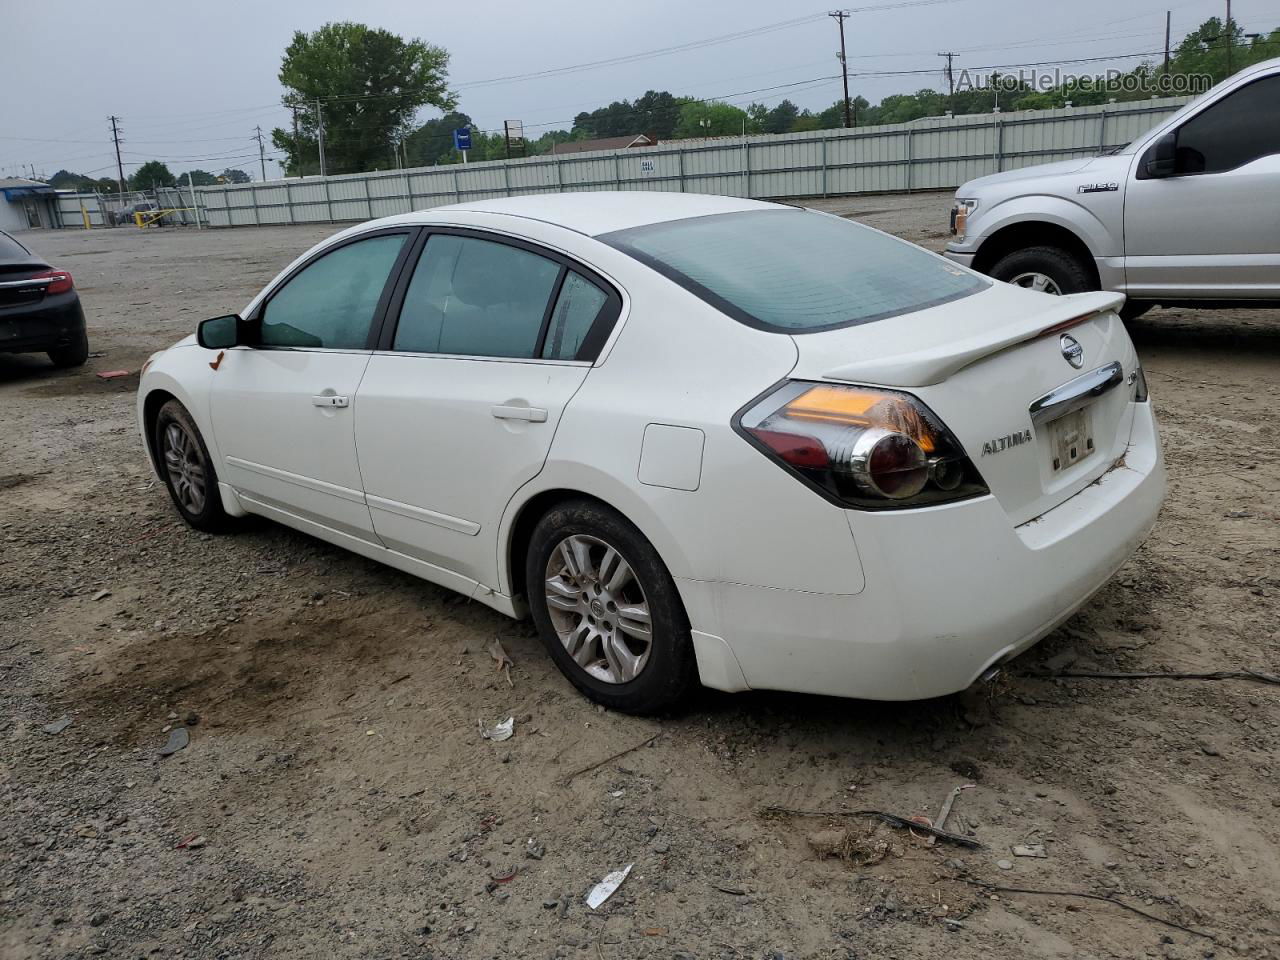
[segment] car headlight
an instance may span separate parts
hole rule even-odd
[[[960,240],[964,239],[967,220],[969,216],[978,206],[979,201],[975,199],[967,199],[957,198],[952,207],[950,219],[950,232]]]

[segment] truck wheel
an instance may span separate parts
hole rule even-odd
[[[1054,295],[1079,293],[1099,289],[1086,265],[1075,255],[1061,248],[1046,246],[1037,246],[1011,252],[996,262],[989,272],[993,278],[1026,288]]]

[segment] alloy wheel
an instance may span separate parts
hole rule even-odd
[[[1053,295],[1062,295],[1062,291],[1054,280],[1046,274],[1038,272],[1025,272],[1012,277],[1009,282],[1022,287]]]
[[[168,477],[175,496],[181,506],[191,514],[198,515],[203,511],[206,499],[206,474],[198,445],[193,437],[178,423],[170,422],[165,426],[163,456]]]
[[[552,552],[545,571],[545,598],[553,627],[569,656],[586,672],[597,680],[613,684],[627,683],[637,678],[648,663],[653,641],[651,616],[647,596],[631,565],[617,550],[596,536],[574,535],[562,539]]]

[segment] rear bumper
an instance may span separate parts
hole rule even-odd
[[[45,298],[39,304],[18,308],[0,308],[0,353],[29,352],[41,352],[75,343],[85,330],[85,319],[78,295],[75,290]]]
[[[1013,528],[994,497],[917,511],[848,514],[866,577],[866,588],[857,595],[816,594],[707,581],[680,581],[695,632],[722,636],[745,686],[881,700],[910,700],[942,696],[966,688],[991,666],[1022,652],[1078,610],[1124,563],[1151,530],[1164,497],[1165,475],[1151,404],[1136,404],[1131,441],[1123,462],[1087,488],[1031,522]]]

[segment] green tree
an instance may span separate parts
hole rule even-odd
[[[201,169],[194,169],[186,173],[178,175],[177,180],[180,185],[187,185],[189,175],[191,186],[204,186],[213,185],[218,182],[217,176]]]
[[[169,187],[175,184],[175,178],[163,161],[153,160],[142,165],[129,179],[130,190],[151,190],[162,186]]]
[[[775,134],[789,132],[800,114],[799,107],[788,99],[784,99],[766,114],[763,119],[762,128],[763,132]]]
[[[242,170],[234,168],[227,168],[217,177],[217,181],[235,184],[251,183],[251,177]]]
[[[272,142],[288,156],[287,169],[291,174],[314,171],[318,137],[317,100],[323,117],[327,173],[358,172],[386,166],[396,144],[412,133],[416,112],[425,105],[452,111],[457,99],[446,88],[448,52],[420,39],[407,40],[388,31],[350,22],[329,23],[312,33],[296,32],[284,55],[279,78],[286,91],[283,102],[298,113],[299,136],[278,127],[272,133]]]
[[[749,118],[747,112],[733,105],[718,101],[708,101],[702,102],[690,101],[681,106],[680,115],[674,133],[676,138],[684,139],[700,137],[741,135]]]

